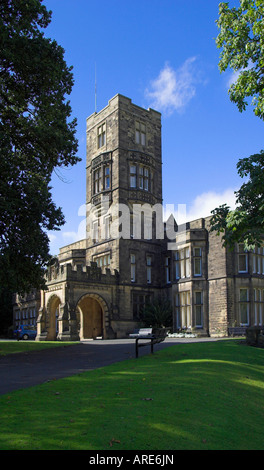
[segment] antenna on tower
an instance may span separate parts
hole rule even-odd
[[[95,113],[97,113],[97,84],[96,69],[96,62],[95,64]]]

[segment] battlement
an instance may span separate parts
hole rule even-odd
[[[89,282],[99,282],[105,284],[117,284],[119,281],[119,274],[117,270],[114,270],[114,273],[108,268],[105,269],[105,273],[103,273],[101,267],[98,267],[96,262],[91,262],[90,266],[83,266],[79,265],[74,268],[71,263],[61,265],[57,264],[49,267],[46,277],[48,285],[55,283],[68,281]]]

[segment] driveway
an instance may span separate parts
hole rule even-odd
[[[6,394],[15,390],[29,387],[40,384],[49,380],[58,379],[109,365],[113,363],[133,358],[135,358],[135,340],[131,339],[118,340],[106,340],[84,341],[74,345],[26,353],[12,354],[5,356],[0,356],[0,395]],[[193,338],[189,340],[183,339],[166,338],[164,342],[154,346],[154,352],[169,346],[183,342],[212,341],[212,338]],[[139,348],[139,357],[150,353],[150,346]]]

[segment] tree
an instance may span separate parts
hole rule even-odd
[[[253,97],[252,102],[256,116],[264,120],[264,7],[263,0],[240,0],[240,8],[229,8],[228,3],[222,2],[219,6],[219,18],[217,22],[220,32],[216,40],[217,47],[222,49],[220,56],[219,68],[221,72],[226,71],[228,67],[237,72],[237,80],[231,86],[229,90],[230,100],[236,104],[240,112],[244,111],[248,104],[247,98]]]
[[[24,292],[31,288],[43,288],[45,267],[50,258],[47,231],[59,229],[65,222],[61,208],[57,208],[52,199],[50,183],[53,171],[58,167],[74,165],[80,160],[76,155],[78,147],[76,136],[76,119],[70,120],[72,110],[68,98],[74,85],[72,67],[68,67],[64,59],[64,50],[55,41],[45,37],[43,32],[51,20],[51,12],[46,9],[41,0],[1,0],[0,9],[0,42],[1,46],[0,59],[0,193],[0,289],[7,288],[14,291]]]
[[[170,302],[166,299],[155,299],[152,303],[147,303],[143,309],[141,314],[141,318],[145,325],[149,327],[159,328],[172,326],[172,307]]]
[[[238,206],[232,212],[227,205],[223,205],[217,208],[212,211],[211,230],[222,234],[224,245],[234,249],[235,243],[244,243],[245,249],[250,250],[256,245],[262,245],[264,226],[264,153],[262,150],[259,154],[253,155],[248,158],[241,159],[237,166],[240,177],[248,177],[247,182],[243,183],[241,187],[236,193]]]
[[[230,87],[229,94],[231,101],[236,104],[240,112],[244,111],[248,104],[248,98],[252,97],[252,103],[255,115],[264,120],[264,9],[263,0],[240,0],[240,8],[229,8],[228,3],[219,3],[219,18],[217,22],[220,32],[216,40],[217,47],[222,48],[219,65],[220,71],[225,71],[229,66],[238,74],[237,79]],[[264,229],[264,153],[261,149],[260,154],[255,154],[247,158],[240,159],[237,166],[239,176],[247,179],[236,193],[237,198],[235,211],[231,211],[227,205],[220,206],[212,211],[211,230],[223,235],[224,245],[228,245],[232,248],[235,243],[243,242],[247,249],[260,244]]]

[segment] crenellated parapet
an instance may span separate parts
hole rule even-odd
[[[92,282],[98,282],[104,284],[113,284],[115,285],[119,283],[119,274],[117,270],[114,270],[114,274],[110,269],[106,268],[104,273],[102,272],[102,268],[97,266],[97,262],[91,262],[90,266],[86,266],[78,265],[73,267],[71,263],[63,264],[61,265],[58,263],[49,267],[46,276],[48,286],[49,285],[54,283],[70,281],[83,282],[81,283]]]

